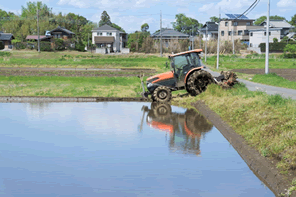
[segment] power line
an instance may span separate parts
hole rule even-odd
[[[239,18],[245,14],[249,9],[251,9],[258,0],[255,0],[255,2],[242,14],[234,19],[234,20]]]
[[[260,0],[257,1],[257,2],[252,9],[248,11],[245,15],[247,15],[259,4]]]

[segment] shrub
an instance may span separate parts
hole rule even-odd
[[[27,45],[27,43],[25,42],[19,42],[14,44],[14,48],[18,50],[22,49],[26,49]]]
[[[40,51],[52,51],[53,50],[51,46],[51,42],[40,42]],[[36,47],[36,50],[38,50],[38,47]]]
[[[58,38],[60,39],[55,39],[53,40],[54,50],[60,51],[65,50],[65,45],[63,39]]]
[[[273,38],[273,43],[278,43],[278,39],[277,38]]]
[[[8,57],[12,55],[10,54],[12,53],[3,51],[1,52],[0,53],[0,57],[6,57],[4,56]],[[1,43],[1,42],[0,41],[0,43]]]
[[[0,41],[0,50],[4,49],[4,45],[2,41]]]
[[[79,42],[75,44],[75,48],[77,51],[81,51],[84,52],[85,51],[85,47],[81,40]]]
[[[286,58],[296,58],[296,44],[287,44],[284,49],[284,54],[282,55]]]
[[[287,43],[277,42],[279,43],[269,43],[269,51],[272,52],[283,52],[285,47],[286,47]],[[266,43],[260,43],[259,47],[261,48],[261,52],[265,52],[266,47]]]

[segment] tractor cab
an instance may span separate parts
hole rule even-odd
[[[170,61],[171,71],[173,72],[177,82],[176,86],[179,87],[183,87],[185,86],[185,82],[184,80],[189,71],[196,68],[202,68],[201,60],[199,55],[202,50],[200,49],[196,49],[198,50],[194,50],[176,54],[173,54],[169,56]]]

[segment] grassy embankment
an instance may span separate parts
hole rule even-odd
[[[227,56],[221,54],[220,59],[219,70],[216,69],[216,56],[208,57],[207,62],[203,62],[207,65],[213,70],[217,71],[237,69],[265,69],[265,55],[249,55],[245,58],[235,55],[231,55]],[[288,80],[273,73],[267,75],[255,74],[251,74],[237,73],[239,78],[249,80],[258,83],[281,87],[293,89],[296,89],[296,82]],[[282,58],[278,55],[271,55],[269,61],[269,69],[296,69],[296,59],[288,59]]]
[[[142,90],[140,84],[140,79],[137,77],[79,77],[73,77],[51,76],[50,75],[60,71],[53,72],[43,72],[44,74],[48,74],[50,76],[0,76],[0,96],[53,96],[76,97],[82,96],[105,97],[140,97],[140,93]],[[135,55],[131,54],[127,55],[99,55],[87,53],[69,52],[59,52],[55,53],[51,52],[43,52],[40,54],[34,51],[22,52],[24,51],[15,51],[11,54],[4,54],[0,55],[0,67],[52,67],[63,68],[67,67],[76,68],[129,68],[137,69],[146,68],[155,69],[158,73],[169,70],[164,66],[167,58],[148,55]],[[125,72],[117,71],[103,71],[99,74],[139,74],[138,70]],[[154,74],[146,73],[144,79]],[[74,71],[68,71],[69,75]],[[8,73],[13,71],[4,71]]]
[[[233,89],[227,90],[223,89],[219,86],[213,84],[208,87],[208,90],[196,97],[192,97],[178,98],[173,100],[172,104],[185,107],[193,107],[189,104],[200,100],[202,101],[218,114],[239,134],[246,140],[248,144],[254,147],[260,152],[262,156],[272,158],[278,161],[277,166],[283,174],[295,173],[296,167],[296,101],[289,99],[282,98],[280,95],[267,95],[266,93],[257,91],[255,92],[249,91],[244,84],[238,84]],[[296,178],[291,185],[290,191],[296,190]]]

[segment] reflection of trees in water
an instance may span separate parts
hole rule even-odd
[[[44,115],[46,110],[47,111],[49,109],[52,104],[53,103],[48,103],[44,102],[46,103],[26,103],[24,104],[26,108],[27,112],[35,117],[42,118]]]
[[[143,105],[143,109],[148,113],[146,119],[148,125],[159,130],[165,131],[170,133],[169,146],[172,151],[180,151],[184,153],[197,154],[197,156],[200,152],[200,140],[203,135],[211,130],[213,126],[212,124],[208,122],[206,118],[193,109],[189,109],[183,114],[179,113],[175,113],[171,111],[171,107],[169,104],[161,103],[151,103],[151,109]]]

